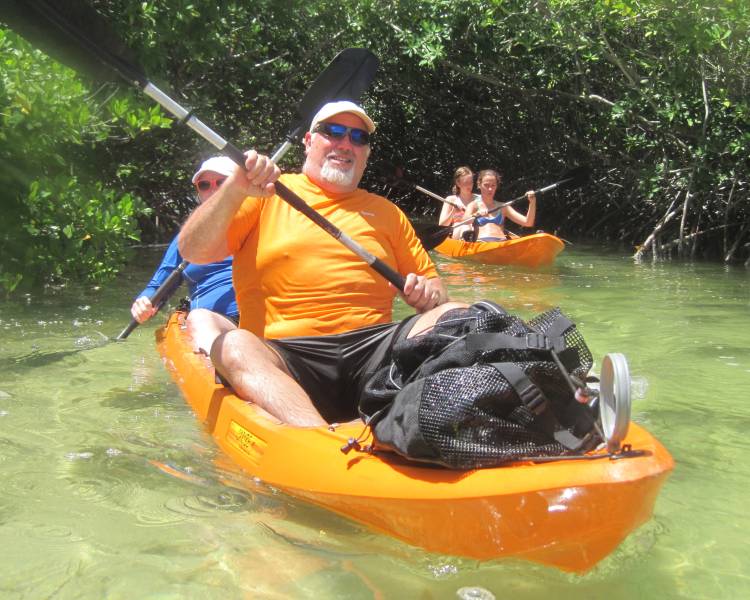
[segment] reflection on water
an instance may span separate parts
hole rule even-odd
[[[498,265],[484,265],[470,261],[434,256],[440,261],[440,273],[448,287],[451,299],[470,303],[485,299],[492,300],[510,311],[542,312],[556,306],[559,298],[555,291],[560,285],[560,267],[553,266],[538,270],[521,267],[510,267]]]
[[[750,291],[747,270],[709,265],[633,264],[628,257],[569,246],[554,265],[539,272],[435,257],[454,299],[470,302],[488,298],[526,317],[559,305],[578,325],[598,361],[607,351],[627,354],[634,379],[634,418],[655,433],[673,453],[678,465],[663,489],[654,518],[627,539],[607,560],[582,577],[518,561],[481,562],[425,553],[320,509],[301,503],[238,472],[199,426],[163,367],[153,344],[154,323],[138,328],[125,344],[108,341],[129,321],[128,306],[158,260],[156,253],[139,262],[145,266],[105,289],[62,290],[0,303],[0,562],[1,598],[321,598],[464,598],[734,598],[750,596],[750,563],[745,550],[748,521],[744,492],[750,485],[748,450],[750,375],[747,320]],[[401,302],[397,315],[409,314]]]

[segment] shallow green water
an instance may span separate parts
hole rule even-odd
[[[678,463],[659,498],[653,520],[629,537],[612,555],[584,577],[516,561],[479,562],[426,553],[255,484],[232,469],[188,409],[155,352],[152,335],[161,317],[136,331],[126,343],[103,343],[127,323],[129,299],[139,290],[159,254],[144,255],[139,269],[106,290],[65,291],[0,303],[0,598],[456,598],[461,588],[482,588],[498,598],[750,598],[750,565],[745,540],[750,525],[745,497],[749,488],[750,364],[749,334],[750,276],[743,268],[726,269],[712,264],[635,264],[627,257],[578,246],[567,248],[553,268],[539,272],[436,259],[454,298],[467,301],[490,298],[525,316],[558,305],[577,322],[596,358],[614,350],[627,354],[635,381],[634,418],[662,440]]]

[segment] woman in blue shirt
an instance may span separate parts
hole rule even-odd
[[[196,350],[202,351],[208,354],[212,343],[219,334],[234,328],[238,322],[239,314],[232,283],[232,257],[230,256],[221,261],[203,265],[189,264],[182,273],[183,280],[187,283],[190,300],[190,310],[187,320],[188,330],[192,336]],[[154,307],[150,300],[156,290],[178,266],[183,260],[178,248],[176,235],[165,252],[161,262],[150,281],[131,306],[131,315],[141,324],[156,314],[159,307]],[[232,160],[223,156],[216,156],[204,161],[191,180],[195,186],[199,203],[206,201],[221,185],[236,167]]]

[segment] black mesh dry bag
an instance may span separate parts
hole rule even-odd
[[[556,308],[541,314],[526,322],[486,300],[466,308],[447,311],[429,332],[401,342],[394,347],[391,363],[376,373],[367,384],[359,406],[361,416],[372,428],[376,449],[390,449],[410,459],[437,463],[450,468],[465,469],[496,466],[511,461],[584,452],[601,442],[596,432],[594,410],[576,401],[568,379],[559,366],[558,361],[574,380],[585,381],[592,364],[592,356],[575,325]]]

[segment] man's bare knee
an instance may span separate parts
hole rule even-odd
[[[291,374],[285,362],[277,352],[262,339],[246,330],[240,329],[233,329],[218,336],[212,346],[210,356],[215,367],[226,380],[233,383],[240,377],[249,375],[255,371],[267,372],[271,369],[277,370],[291,378]]]
[[[278,366],[280,361],[278,355],[270,350],[263,340],[246,330],[236,329],[222,333],[218,336],[212,346],[210,356],[215,365],[234,370],[236,369],[243,370],[246,366],[262,361],[270,361]]]
[[[317,411],[306,392],[291,375],[280,355],[262,339],[245,330],[238,329],[227,332],[218,337],[212,348],[211,358],[217,370],[230,384],[239,397],[254,403],[284,423],[299,426],[324,426],[326,422]]]
[[[438,306],[423,314],[418,318],[407,335],[408,339],[430,330],[442,315],[450,310],[464,308],[468,308],[468,304],[460,302],[455,302],[451,301]]]

